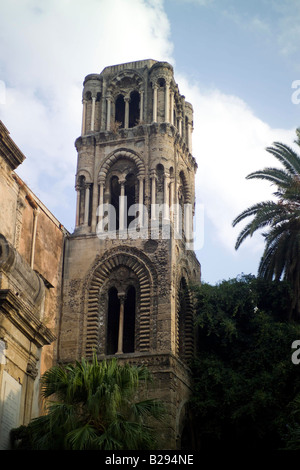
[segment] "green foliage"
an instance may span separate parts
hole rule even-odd
[[[55,366],[48,370],[41,379],[42,395],[47,401],[46,414],[31,421],[26,428],[22,427],[14,431],[13,436],[15,447],[39,450],[125,450],[154,449],[156,445],[154,430],[150,427],[148,422],[150,418],[160,420],[163,416],[163,406],[159,401],[153,400],[136,401],[136,396],[151,381],[151,376],[147,368],[131,366],[127,364],[120,365],[116,359],[98,362],[95,354],[91,362],[84,359],[79,362],[65,366]]]
[[[293,341],[300,339],[300,325],[287,320],[287,304],[291,294],[286,282],[268,281],[250,276],[242,276],[213,286],[206,284],[194,289],[197,302],[197,323],[198,344],[197,357],[193,366],[194,381],[195,385],[192,403],[193,412],[196,417],[199,441],[204,449],[232,449],[236,448],[253,449],[276,449],[287,446],[295,437],[294,431],[299,430],[298,420],[300,417],[300,369],[291,360]],[[299,413],[299,417],[294,411],[295,407]]]
[[[259,276],[269,280],[276,279],[286,279],[292,287],[293,291],[290,307],[290,316],[299,319],[300,315],[300,157],[292,148],[276,141],[272,147],[268,147],[267,151],[273,155],[281,164],[283,168],[267,168],[251,173],[246,179],[260,179],[268,181],[277,188],[274,193],[275,200],[258,203],[248,208],[234,219],[233,227],[250,216],[252,219],[242,230],[237,239],[236,250],[246,238],[253,235],[257,230],[268,229],[263,235],[265,242],[265,248],[260,263],[258,271]],[[300,130],[297,128],[295,144],[300,146]]]

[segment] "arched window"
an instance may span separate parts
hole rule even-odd
[[[124,96],[122,95],[118,95],[118,96],[115,103],[115,121],[119,123],[121,128],[124,128],[125,124],[125,105]]]
[[[118,297],[118,293],[117,288],[113,287],[109,289],[108,296],[108,308],[107,317],[106,352],[108,354],[115,354],[118,349],[118,342],[119,322],[120,302]]]
[[[135,219],[135,215],[128,216],[128,212],[129,208],[136,203],[137,183],[137,178],[135,174],[130,172],[126,175],[125,180],[121,181],[121,184],[118,176],[113,175],[110,180],[110,202],[115,209],[116,221],[116,230],[120,230],[120,211],[123,210],[124,212],[123,216],[124,224],[123,228],[128,228],[131,221]],[[125,201],[119,198],[121,196],[125,196]]]
[[[79,215],[78,224],[81,225],[84,223],[85,203],[85,176],[81,175],[79,178],[79,190],[80,194],[79,203]]]
[[[134,287],[130,286],[127,291],[124,307],[124,318],[123,341],[123,353],[129,353],[134,352],[135,348],[135,326],[136,304],[136,292]]]
[[[136,289],[130,284],[124,296],[124,292],[120,293],[116,287],[111,287],[108,292],[107,330],[106,331],[106,354],[127,353],[132,353],[135,349],[135,327],[136,305]]]
[[[140,101],[140,96],[138,92],[137,91],[133,91],[130,95],[129,112],[129,128],[133,127],[137,125],[139,121]]]
[[[134,174],[131,173],[126,176],[125,189],[125,195],[127,198],[127,211],[128,211],[130,207],[136,203],[136,182],[137,180]],[[128,228],[131,221],[135,219],[135,218],[134,214],[133,216],[127,216],[127,228]]]
[[[120,229],[119,228],[119,204],[120,190],[120,186],[119,181],[117,176],[113,176],[110,181],[110,202],[113,206],[115,208],[116,222],[116,230]]]

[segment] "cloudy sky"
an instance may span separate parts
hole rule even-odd
[[[100,73],[105,66],[149,58],[168,61],[173,65],[180,91],[194,107],[193,153],[198,163],[196,182],[198,207],[204,208],[204,224],[196,223],[198,235],[197,255],[201,263],[203,280],[214,284],[220,280],[234,277],[243,272],[256,274],[263,247],[262,237],[258,235],[248,241],[236,252],[233,245],[242,226],[232,229],[232,220],[244,209],[254,203],[271,197],[272,187],[263,182],[246,181],[245,177],[251,172],[277,163],[264,149],[277,140],[293,146],[295,130],[300,124],[300,0],[180,0],[0,0],[0,117],[27,158],[17,172],[69,231],[74,231],[75,201],[74,179],[77,158],[74,141],[80,135],[82,106],[81,99],[83,78],[90,73]]]

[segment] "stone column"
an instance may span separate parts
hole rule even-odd
[[[98,218],[99,228],[100,232],[103,232],[103,212],[104,194],[104,184],[105,183],[101,182],[99,184],[99,192],[98,211]]]
[[[181,137],[182,135],[182,118],[183,117],[179,116],[178,121],[178,130]]]
[[[83,100],[83,105],[82,122],[82,129],[81,134],[84,135],[85,135],[86,129],[86,108],[87,104],[86,100]]]
[[[92,103],[91,120],[91,129],[89,130],[94,131],[95,119],[95,107],[96,97],[93,96],[92,99]]]
[[[106,98],[107,102],[107,108],[106,125],[106,130],[108,131],[110,130],[111,120],[111,97],[110,95]]]
[[[119,180],[119,183],[121,187],[120,194],[119,214],[119,230],[124,230],[125,226],[125,181],[127,180],[123,179],[125,180]]]
[[[152,170],[151,175],[151,217],[154,221],[156,218],[156,213],[155,209],[156,199],[156,181],[157,177],[155,171],[156,170]]]
[[[140,207],[139,214],[139,223],[140,227],[142,227],[144,222],[144,211],[143,207],[144,199],[144,178],[143,176],[139,176],[138,178],[139,184],[139,209]]]
[[[153,122],[157,122],[157,96],[158,86],[159,85],[155,84],[153,86]]]
[[[165,122],[170,122],[170,110],[169,106],[170,98],[170,86],[169,82],[166,81],[165,88]]]
[[[126,293],[122,292],[117,294],[120,302],[119,321],[118,340],[118,347],[117,354],[123,354],[123,341],[124,321],[124,310],[125,294]]]
[[[171,113],[170,117],[170,121],[173,126],[174,124],[174,93],[175,92],[171,91],[171,95],[170,99],[171,97],[170,115]]]
[[[85,187],[85,208],[84,221],[84,225],[88,225],[89,216],[89,212],[90,194],[90,190],[91,184],[89,183],[87,183]]]
[[[130,97],[124,97],[125,105],[125,113],[124,128],[128,128],[129,126],[129,107]]]
[[[79,220],[80,204],[80,186],[76,185],[77,198],[76,205],[76,216],[75,227],[78,227],[79,225]]]
[[[169,219],[169,177],[168,173],[165,173],[164,176],[164,219]]]
[[[144,91],[141,91],[140,94],[140,116],[139,114],[140,125],[143,121],[143,115],[144,99]]]
[[[174,206],[173,208],[174,202],[174,177],[171,177],[170,182],[170,218],[174,223]]]

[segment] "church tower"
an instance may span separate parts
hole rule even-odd
[[[90,74],[85,78],[83,86],[83,111],[81,136],[75,142],[78,158],[75,186],[77,194],[76,225],[74,232],[66,242],[63,281],[63,303],[58,350],[58,361],[69,362],[83,357],[90,358],[95,350],[99,358],[117,357],[121,361],[147,365],[154,375],[153,396],[164,401],[168,410],[160,440],[162,449],[179,449],[185,434],[186,405],[191,391],[189,363],[194,353],[193,302],[189,284],[200,282],[200,267],[193,250],[193,219],[195,199],[194,179],[197,165],[192,155],[193,108],[180,93],[170,64],[153,60],[143,60],[135,62],[106,67],[100,74]]]

